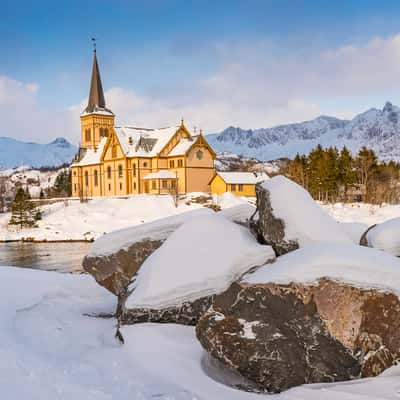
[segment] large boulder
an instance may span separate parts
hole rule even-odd
[[[195,324],[198,319],[212,304],[213,296],[226,290],[230,284],[252,269],[274,260],[275,256],[271,247],[259,244],[251,234],[248,229],[225,218],[218,213],[195,218],[188,220],[169,236],[165,243],[145,261],[135,280],[129,288],[130,294],[126,302],[122,318],[122,323],[130,323],[146,321],[159,322],[174,322]]]
[[[315,303],[320,318],[325,322],[330,334],[338,340],[357,357],[360,363],[363,376],[375,376],[394,364],[400,359],[400,267],[399,259],[378,250],[358,246],[320,244],[301,249],[281,257],[273,264],[261,268],[245,277],[243,284],[255,285],[270,289],[276,295],[293,294],[304,303]]]
[[[197,216],[214,214],[209,208],[202,208],[197,210],[191,211],[152,222],[112,232],[101,237],[92,244],[87,255],[83,260],[83,269],[93,276],[97,282],[117,296],[125,297],[128,286],[147,257],[160,247],[165,240],[185,221]],[[248,225],[248,221],[255,210],[254,206],[247,203],[239,205],[222,210],[217,214],[242,225]]]
[[[215,297],[211,310],[201,317],[196,327],[196,333],[200,342],[210,355],[256,384],[263,390],[274,393],[280,392],[291,387],[307,383],[343,381],[358,377],[360,372],[360,364],[344,345],[333,337],[318,312],[316,304],[312,300],[305,302],[293,293],[274,291],[267,286],[242,284],[235,283],[225,292]]]
[[[85,271],[92,275],[99,284],[118,296],[124,296],[130,282],[141,266],[146,258],[162,245],[169,235],[173,232],[185,221],[196,216],[213,214],[211,210],[203,208],[198,210],[193,211],[162,219],[152,222],[112,232],[101,237],[92,244],[87,255],[83,260],[83,267]]]
[[[256,185],[257,205],[257,214],[252,218],[251,228],[261,242],[271,245],[278,256],[315,242],[352,243],[350,238],[337,222],[322,210],[305,189],[292,181],[282,176],[277,176],[269,180]]]
[[[380,224],[373,225],[366,230],[361,239],[360,244],[382,250],[395,256],[400,258],[400,218],[394,218],[384,222]]]

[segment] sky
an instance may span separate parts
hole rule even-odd
[[[400,1],[340,0],[229,0],[183,0],[46,1],[0,0],[0,135],[28,141],[46,143],[63,136],[75,144],[80,140],[80,115],[87,102],[93,53],[91,38],[97,37],[97,52],[107,105],[116,115],[117,124],[150,127],[176,125],[182,117],[189,128],[197,127],[207,133],[218,132],[231,125],[249,129],[312,119],[322,114],[349,118],[372,107],[381,108],[387,100],[400,105]]]

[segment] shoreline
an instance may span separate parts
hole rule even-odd
[[[23,238],[19,239],[0,240],[0,243],[90,243],[94,242],[95,239],[91,239],[87,240],[83,239],[71,239],[51,240],[45,240],[47,239],[38,240],[29,238],[29,239],[27,239]]]

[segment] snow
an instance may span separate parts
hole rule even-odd
[[[192,147],[195,142],[194,138],[196,138],[192,136],[192,139],[188,139],[185,138],[180,140],[180,142],[170,151],[168,155],[171,156],[178,156],[185,155],[190,148]]]
[[[341,227],[341,226],[322,210],[306,190],[299,185],[288,179],[282,176],[276,176],[262,183],[262,187],[269,191],[271,204],[274,216],[283,220],[285,224],[285,239],[297,241],[301,247],[307,244],[315,242],[352,243],[350,238]]]
[[[255,184],[269,179],[269,176],[265,173],[242,172],[217,172],[217,174],[223,179],[225,183],[230,184]]]
[[[19,141],[15,139],[7,137],[0,137],[0,170],[13,168],[25,165],[37,168],[45,166],[50,167],[56,167],[66,163],[70,163],[77,152],[77,147],[71,144],[63,138],[56,138],[53,142],[46,144],[42,144]]]
[[[355,244],[359,244],[362,236],[368,228],[368,225],[364,223],[358,222],[344,222],[346,223],[342,223],[339,225]]]
[[[347,204],[341,203],[337,203],[333,204],[319,204],[323,209],[336,220],[340,222],[358,222],[366,224],[369,226],[384,222],[389,219],[400,217],[400,205],[391,205],[387,204],[379,205],[375,205],[364,203],[351,203]]]
[[[358,115],[349,121],[327,116],[321,116],[312,120],[267,128],[253,129],[246,130],[234,127],[229,127],[218,134],[207,135],[206,139],[216,152],[229,152],[238,154],[245,157],[256,158],[262,161],[275,160],[281,158],[293,158],[298,154],[307,154],[320,143],[324,147],[335,146],[340,149],[345,145],[352,153],[357,153],[362,146],[371,147],[382,161],[400,160],[399,132],[400,108],[386,102],[382,110],[372,108]]]
[[[165,239],[165,236],[176,230],[184,221],[197,216],[208,215],[213,213],[212,209],[202,208],[177,215],[159,219],[149,223],[137,226],[133,226],[125,229],[114,231],[97,239],[90,248],[88,255],[92,257],[101,256],[112,254],[122,249],[125,249],[134,243],[146,239],[157,240],[161,240]]]
[[[384,251],[389,253],[395,256],[400,256],[400,218],[393,218],[383,223],[378,225],[370,230],[367,234],[367,240],[370,246]]]
[[[150,173],[143,178],[144,180],[157,179],[176,179],[177,177],[177,175],[171,171],[162,169],[157,172]]]
[[[229,287],[232,282],[253,267],[261,265],[268,261],[274,259],[275,255],[271,247],[258,244],[248,230],[216,214],[211,214],[188,220],[169,236],[163,245],[144,261],[136,279],[130,288],[134,290],[128,299],[126,304],[128,308],[139,308],[143,307],[160,308],[176,305],[202,297],[221,292]]]
[[[39,227],[19,230],[8,226],[11,213],[0,214],[0,241],[9,240],[19,240],[23,238],[33,238],[38,241],[45,240],[49,241],[72,240],[87,240],[96,239],[109,232],[139,225],[200,208],[204,209],[203,205],[190,201],[194,197],[206,194],[203,193],[195,193],[181,197],[177,208],[171,195],[135,195],[124,197],[104,197],[94,198],[85,203],[80,203],[78,199],[68,199],[53,204],[41,206],[42,212],[42,220],[37,222]],[[247,199],[241,198],[232,199],[228,196],[223,196],[221,202],[222,209],[236,205],[247,203]]]
[[[400,368],[394,367],[386,371],[381,377],[334,384],[305,385],[278,395],[264,396],[233,389],[213,379],[204,369],[204,352],[196,338],[193,327],[165,324],[141,324],[124,327],[122,331],[125,341],[125,345],[120,345],[114,340],[115,320],[84,316],[91,313],[113,311],[115,298],[86,275],[71,275],[22,269],[1,267],[0,273],[0,383],[2,400],[113,400],[215,400],[219,399],[244,400],[267,398],[273,400],[320,400],[367,400],[378,399],[393,400],[398,399]]]
[[[244,282],[255,283],[266,283],[271,282],[287,284],[292,282],[305,283],[315,283],[321,278],[329,278],[363,288],[371,288],[379,290],[392,292],[400,295],[400,259],[376,249],[353,245],[334,243],[319,243],[296,250],[280,257],[272,264],[267,264],[244,278]]]

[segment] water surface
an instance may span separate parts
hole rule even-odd
[[[29,243],[13,242],[11,243],[0,243],[0,266],[11,266],[44,270],[64,272],[82,272],[82,267],[81,265],[83,257],[87,254],[90,243],[82,242],[60,243]]]

